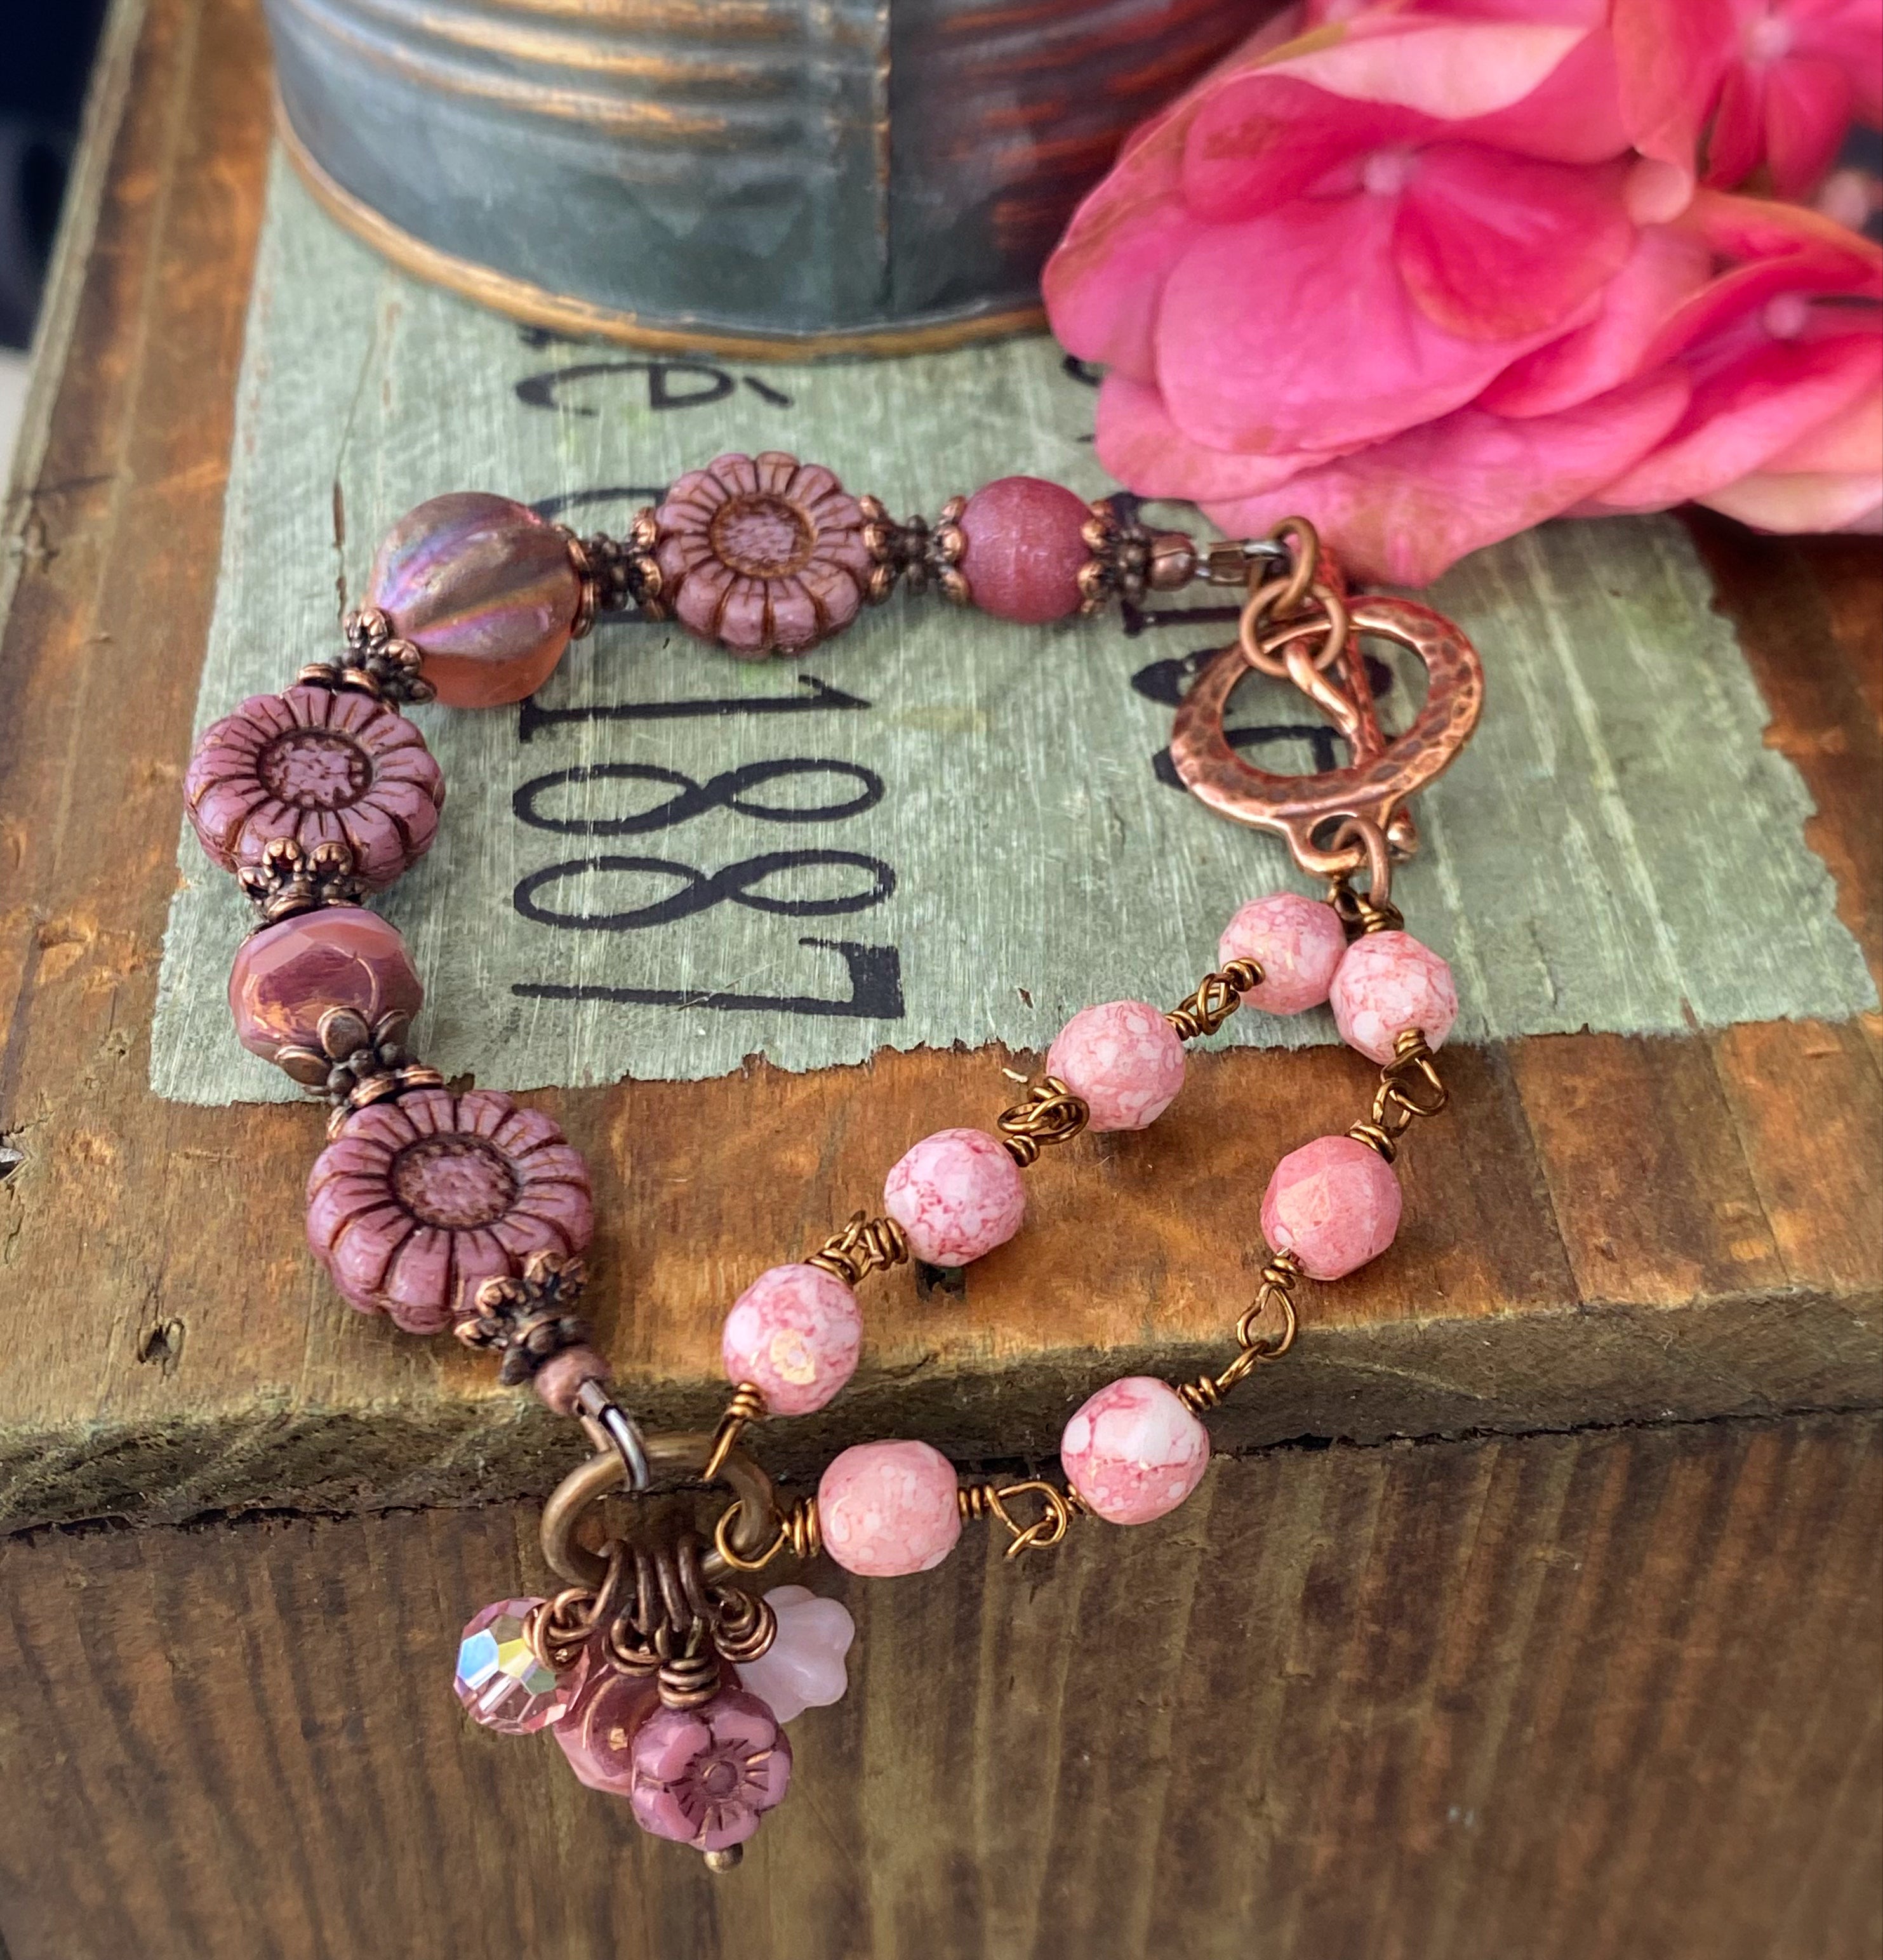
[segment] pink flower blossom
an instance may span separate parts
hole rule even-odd
[[[1795,208],[1695,192],[1700,136],[1745,38],[1724,21],[1728,0],[1503,0],[1365,9],[1313,0],[1307,9],[1283,17],[1138,133],[1074,220],[1045,275],[1053,325],[1072,352],[1107,365],[1097,416],[1100,459],[1141,495],[1193,498],[1225,530],[1249,535],[1297,511],[1321,525],[1358,576],[1423,583],[1464,552],[1569,509],[1646,508],[1693,496],[1780,528],[1856,511],[1878,472],[1853,460],[1877,334],[1875,250],[1824,219]],[[1792,0],[1822,44],[1834,14],[1853,46],[1850,8]]]

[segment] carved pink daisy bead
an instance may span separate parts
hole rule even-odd
[[[916,1441],[882,1441],[850,1447],[832,1461],[820,1480],[817,1499],[819,1525],[825,1550],[838,1564],[863,1577],[901,1576],[929,1570],[943,1562],[958,1539],[961,1529],[956,1475],[951,1462],[929,1444]]]
[[[1088,1398],[1069,1421],[1062,1437],[1060,1461],[1069,1482],[1094,1513],[1114,1523],[1129,1525],[1149,1522],[1175,1510],[1196,1488],[1207,1468],[1210,1451],[1207,1431],[1172,1389],[1154,1378],[1137,1376],[1112,1382]]]
[[[692,1844],[703,1853],[723,1850],[747,1841],[757,1830],[762,1814],[781,1802],[789,1790],[792,1764],[792,1748],[772,1711],[757,1694],[732,1687],[696,1710],[658,1707],[643,1720],[632,1737],[630,1802],[636,1822],[652,1835]]]
[[[728,1379],[736,1384],[750,1382],[760,1389],[773,1415],[809,1414],[829,1403],[854,1373],[860,1351],[862,1319],[853,1290],[833,1275],[808,1263],[792,1263],[768,1269],[740,1295],[728,1315],[722,1334],[722,1360]]]
[[[1349,1135],[1329,1135],[1317,1139],[1283,1157],[1273,1172],[1261,1203],[1260,1220],[1264,1238],[1273,1251],[1295,1253],[1308,1276],[1321,1282],[1339,1279],[1375,1258],[1391,1244],[1400,1220],[1403,1197],[1393,1169],[1374,1149]]]
[[[442,775],[419,733],[403,716],[362,693],[297,685],[278,695],[253,696],[204,732],[185,778],[185,804],[205,851],[226,871],[260,861],[267,844],[276,838],[294,839],[310,852],[320,844],[337,842],[352,848],[355,871],[369,889],[383,888],[424,854],[434,839],[444,794]]]
[[[552,1119],[493,1091],[474,1090],[458,1096],[441,1089],[416,1090],[355,1112],[317,1160],[307,1182],[307,1232],[311,1246],[345,1298],[361,1311],[384,1313],[407,1332],[435,1333],[470,1307],[478,1285],[492,1276],[518,1276],[531,1253],[575,1254],[588,1243],[593,1227],[587,1166]]]
[[[884,1210],[903,1227],[914,1257],[936,1266],[959,1268],[1013,1238],[1023,1221],[1025,1208],[1024,1183],[1018,1166],[994,1135],[971,1128],[953,1128],[933,1134],[916,1144],[893,1166],[884,1186]]]
[[[1249,902],[1233,915],[1219,943],[1219,965],[1237,959],[1254,959],[1262,968],[1263,982],[1243,995],[1244,1002],[1274,1014],[1293,1014],[1327,1001],[1331,983],[1348,944],[1344,929],[1331,905],[1287,891]]]
[[[778,451],[753,457],[727,453],[677,479],[655,514],[666,602],[689,630],[744,657],[803,651],[843,628],[859,611],[873,564],[863,539],[863,513],[830,471]]]
[[[1186,1067],[1182,1041],[1161,1010],[1145,1002],[1125,1001],[1088,1007],[1072,1017],[1056,1036],[1047,1055],[1047,1073],[1063,1081],[1088,1105],[1090,1128],[1097,1131],[1144,1128],[1164,1112],[1182,1087]]]
[[[1394,1058],[1396,1039],[1402,1032],[1416,1027],[1433,1052],[1442,1046],[1457,1019],[1458,1004],[1449,966],[1442,958],[1404,931],[1390,931],[1365,935],[1349,947],[1333,978],[1329,998],[1342,1039],[1368,1058],[1382,1066]]]

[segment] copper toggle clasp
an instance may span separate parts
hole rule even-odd
[[[1170,751],[1180,779],[1203,802],[1227,818],[1279,835],[1308,874],[1338,880],[1362,868],[1368,858],[1360,836],[1370,825],[1387,839],[1395,861],[1413,855],[1419,840],[1406,800],[1451,763],[1474,730],[1483,705],[1483,675],[1477,651],[1453,622],[1418,603],[1387,597],[1348,600],[1337,571],[1323,558],[1312,526],[1290,518],[1263,540],[1211,549],[1211,570],[1239,556],[1249,597],[1240,619],[1237,644],[1213,654],[1197,675],[1176,714]],[[1346,767],[1307,777],[1274,775],[1244,760],[1230,744],[1223,723],[1231,692],[1251,668],[1291,682],[1320,708],[1352,752]],[[1380,729],[1360,646],[1366,635],[1391,640],[1416,654],[1428,670],[1427,696],[1410,728],[1390,739]]]

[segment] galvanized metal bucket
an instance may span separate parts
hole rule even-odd
[[[338,218],[408,269],[537,325],[647,346],[784,357],[919,351],[1036,324],[1038,268],[1077,199],[1105,168],[1123,135],[1274,9],[1260,0],[265,0],[276,53],[282,140],[303,177]]]

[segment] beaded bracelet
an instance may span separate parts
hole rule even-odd
[[[974,1519],[1005,1531],[1008,1558],[1058,1545],[1079,1517],[1139,1525],[1169,1513],[1196,1488],[1210,1456],[1201,1414],[1295,1341],[1299,1283],[1340,1278],[1387,1249],[1401,1214],[1394,1156],[1407,1128],[1447,1102],[1433,1060],[1458,1011],[1446,963],[1406,933],[1390,893],[1393,867],[1417,845],[1405,800],[1457,754],[1482,704],[1478,657],[1454,625],[1409,601],[1349,597],[1308,524],[1292,520],[1266,539],[1209,544],[1144,527],[1126,498],[1086,504],[1057,485],[1009,477],[948,504],[934,525],[846,495],[830,471],[771,453],[724,457],[685,476],[621,539],[576,537],[509,500],[475,492],[438,497],[399,520],[376,555],[366,605],[344,621],[345,651],[210,727],[188,768],[186,807],[204,849],[239,879],[259,918],[235,959],[229,996],[240,1040],[331,1106],[327,1137],[307,1185],[309,1243],[344,1299],[418,1335],[447,1328],[583,1427],[594,1451],[546,1503],[542,1548],[563,1590],[488,1605],[463,1630],[455,1688],[475,1720],[507,1734],[551,1729],[581,1781],[629,1799],[637,1822],[727,1868],[790,1780],[785,1720],[841,1697],[853,1623],[841,1604],[790,1586],[757,1595],[749,1580],[779,1559],[826,1553],[853,1573],[890,1577],[935,1567]],[[578,1309],[593,1214],[587,1167],[553,1121],[491,1090],[451,1091],[406,1045],[422,990],[400,934],[361,902],[423,854],[436,833],[443,779],[404,705],[492,705],[524,698],[602,614],[633,605],[744,656],[802,651],[903,584],[1028,623],[1174,590],[1193,580],[1244,589],[1236,641],[1203,664],[1177,713],[1171,756],[1185,784],[1220,813],[1281,835],[1327,899],[1282,892],[1242,905],[1222,933],[1217,966],[1174,1010],[1117,1001],[1077,1013],[1051,1043],[1042,1075],[989,1131],[952,1128],[919,1140],[888,1172],[878,1216],[859,1212],[807,1258],[763,1271],[734,1301],[722,1338],[731,1399],[712,1435],[647,1437],[618,1401]],[[1269,1258],[1222,1371],[1177,1386],[1134,1376],[1099,1388],[1065,1425],[1060,1479],[960,1481],[949,1460],[921,1441],[881,1440],[843,1450],[811,1497],[787,1504],[743,1445],[754,1425],[825,1407],[854,1373],[862,1340],[856,1289],[868,1274],[909,1262],[958,1268],[1011,1239],[1024,1221],[1025,1169],[1082,1131],[1142,1129],[1165,1112],[1184,1083],[1186,1042],[1214,1033],[1246,1001],[1276,1014],[1330,1004],[1340,1035],[1381,1069],[1368,1114],[1280,1160],[1260,1208]],[[1352,751],[1346,767],[1302,779],[1271,776],[1238,756],[1222,726],[1229,693],[1251,667],[1289,679],[1327,714]],[[731,1494],[709,1529],[646,1529],[585,1542],[585,1522],[613,1491],[645,1494],[662,1473]],[[1362,633],[1397,640],[1426,664],[1426,698],[1408,730],[1382,736],[1359,648]]]

